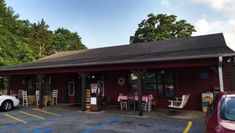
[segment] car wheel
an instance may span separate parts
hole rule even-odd
[[[2,110],[6,111],[10,111],[13,107],[13,106],[12,102],[8,100],[9,101],[4,101],[2,104],[1,109],[2,107]]]

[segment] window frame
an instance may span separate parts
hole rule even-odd
[[[150,71],[146,73],[154,73],[155,77],[155,81],[153,82],[146,82],[144,81],[144,77],[145,75],[142,76],[142,85],[143,91],[156,91],[158,95],[159,98],[162,99],[173,99],[175,97],[176,91],[176,72],[172,70],[160,70],[156,71]],[[128,76],[128,86],[129,90],[134,91],[138,90],[136,89],[138,88],[133,88],[133,85],[137,85],[137,80],[135,79],[136,80],[131,80],[131,74],[135,74],[133,73],[129,73]],[[167,97],[166,95],[166,91],[164,87],[165,84],[172,84],[173,86],[173,96],[171,97]],[[172,78],[173,78],[171,83],[169,82],[165,82],[165,78],[163,73],[162,75],[162,72],[167,73],[167,72],[171,72],[172,74]],[[145,85],[155,85],[154,89],[147,89],[146,90]],[[162,87],[163,93],[163,95],[161,95],[159,89],[159,85],[163,86]],[[159,80],[159,76],[160,74],[160,78]],[[160,80],[162,81],[159,81]]]
[[[75,96],[75,82],[74,81],[70,81],[68,82],[68,96]],[[71,85],[72,85],[72,88],[71,88]],[[71,90],[72,89],[72,91]],[[71,92],[73,92],[71,93]]]
[[[164,93],[162,97],[159,93],[159,88],[156,89],[158,89],[157,92],[160,99],[171,99],[175,98],[176,88],[176,72],[172,70],[162,70],[157,72],[159,75],[160,73],[161,81],[162,81],[160,84],[160,81],[159,83],[157,78],[157,82],[158,85],[161,84],[163,88],[163,93]],[[164,87],[165,84],[172,84],[173,86],[173,93],[174,93],[172,97],[167,97],[166,94],[166,89]],[[164,74],[168,72],[171,72],[172,73],[172,77],[173,79],[172,83],[166,82],[165,83],[165,79]],[[161,72],[164,71],[164,73]]]

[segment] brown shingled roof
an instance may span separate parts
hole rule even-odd
[[[223,34],[219,33],[220,34],[215,34],[200,36],[177,39],[152,42],[148,42],[132,44],[116,46],[100,48],[72,51],[60,52],[52,55],[30,63],[6,68],[1,68],[0,71],[23,70],[31,69],[54,68],[59,67],[82,66],[100,65],[109,64],[136,63],[141,62],[153,62],[160,61],[179,60],[188,59],[211,58],[221,56],[233,56],[235,55],[234,51],[227,47],[224,39]]]

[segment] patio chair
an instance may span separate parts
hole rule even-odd
[[[23,106],[29,107],[28,106],[28,100],[27,91],[22,91],[22,100]]]
[[[146,112],[151,112],[152,108],[152,103],[150,99],[148,102],[143,102],[142,105],[142,110]]]
[[[125,110],[128,110],[128,101],[120,101],[120,106],[122,111],[125,107]]]
[[[178,99],[180,98],[176,98],[176,100],[167,100],[171,103],[167,106],[171,108],[176,108],[181,109],[185,106],[188,101],[190,95],[189,94],[187,95],[182,95],[182,98]]]
[[[52,95],[52,105],[57,105],[58,103],[58,90],[53,90]]]
[[[36,107],[40,106],[39,105],[40,94],[39,90],[37,90],[35,91],[36,99]]]

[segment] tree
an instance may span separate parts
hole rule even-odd
[[[18,15],[15,15],[13,10],[11,9],[13,8],[6,7],[6,5],[4,1],[2,0],[0,0],[0,66],[5,65],[12,65],[30,62],[30,61],[34,60],[33,53],[30,49],[28,45],[25,37],[19,34],[20,32],[22,35],[22,30],[26,27],[22,27],[22,23],[19,19],[18,21]]]
[[[147,19],[144,19],[138,26],[138,28],[133,36],[130,36],[130,43],[145,42],[154,41],[171,39],[178,38],[187,37],[191,36],[192,32],[196,31],[193,25],[192,25],[185,20],[181,20],[177,21],[177,16],[173,15],[161,14],[156,15],[152,14],[149,14]]]
[[[81,42],[81,38],[76,32],[72,32],[67,29],[62,28],[58,28],[54,33],[53,38],[53,43],[54,51],[56,52],[72,50],[85,49],[86,49],[86,46]]]
[[[72,32],[64,28],[60,28],[55,31],[51,31],[48,29],[49,27],[43,19],[37,23],[31,23],[27,20],[20,20],[19,15],[15,14],[12,8],[6,6],[4,0],[0,0],[0,66],[7,65],[13,65],[31,62],[32,61],[52,54],[56,52],[67,50],[73,50],[82,49],[86,48],[84,44],[82,44],[80,36],[76,32]]]
[[[51,54],[53,54],[52,37],[52,32],[48,30],[49,27],[44,20],[43,18],[42,20],[37,23],[38,24],[34,23],[32,26],[33,28],[32,35],[30,43],[30,47],[31,47],[34,53],[34,57],[37,59],[47,56]]]

